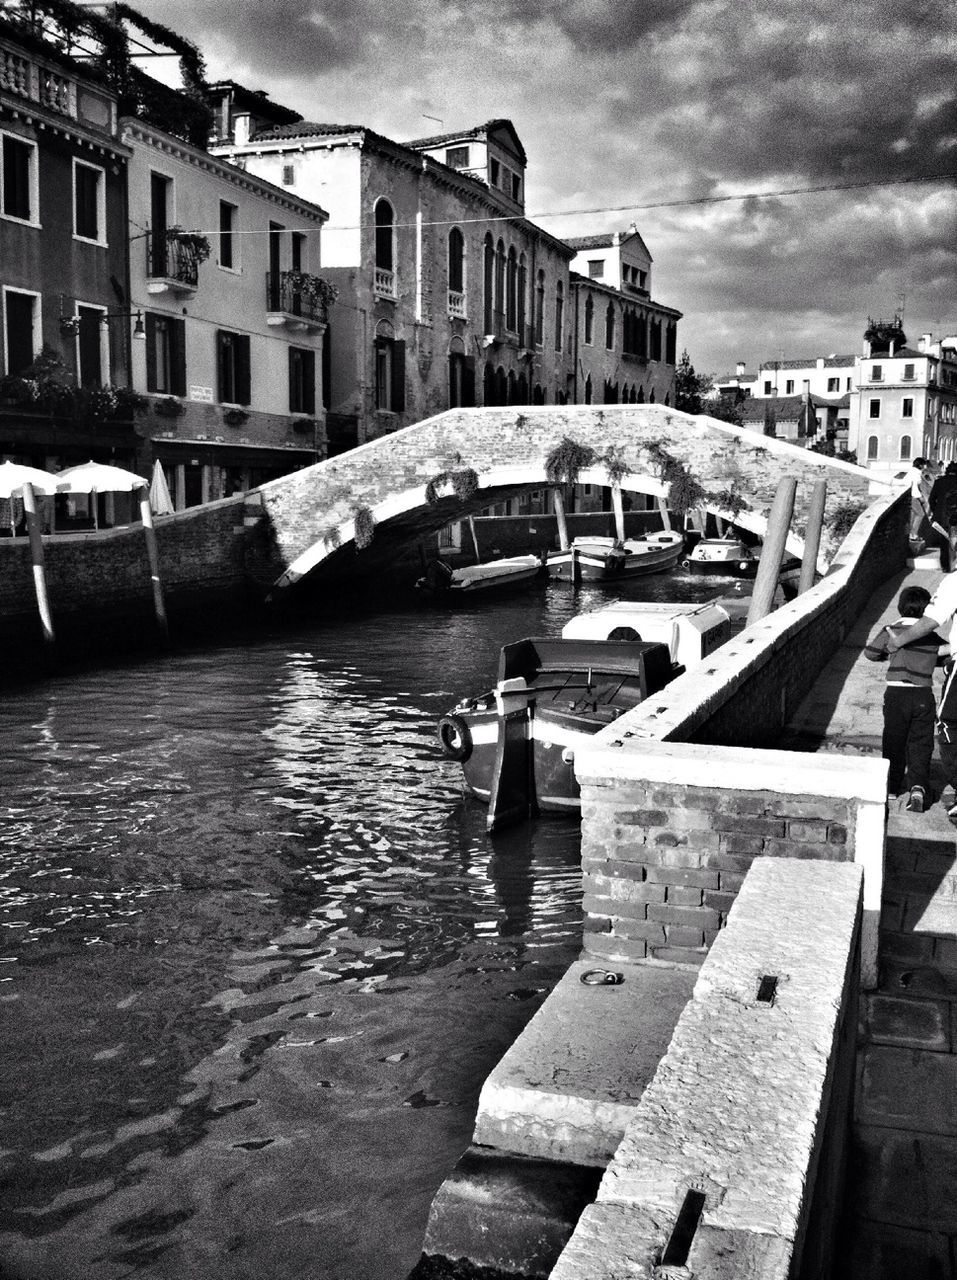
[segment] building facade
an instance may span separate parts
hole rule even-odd
[[[317,273],[324,211],[289,192],[212,157],[204,151],[137,118],[121,120],[122,137],[129,150],[130,277],[132,302],[143,318],[144,340],[133,345],[132,383],[146,403],[137,410],[137,426],[148,446],[148,460],[162,462],[176,509],[228,496],[326,457],[322,390],[323,344],[331,294]]]

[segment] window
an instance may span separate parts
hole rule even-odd
[[[518,281],[518,330],[520,345],[525,346],[528,340],[527,335],[527,305],[526,301],[527,289],[527,274],[526,259],[524,253],[519,256]],[[527,391],[522,402],[527,404]]]
[[[539,270],[536,285],[536,310],[534,326],[535,330],[535,341],[538,346],[543,344],[544,307],[545,287],[545,274],[543,270]]]
[[[848,377],[846,380],[846,391],[851,391],[852,387],[852,378]]]
[[[584,391],[584,404],[591,404],[593,392],[591,376],[589,375],[586,380]]]
[[[463,235],[460,229],[453,227],[449,234],[448,243],[448,290],[460,293],[464,292],[465,243]]]
[[[490,185],[497,187],[500,182],[500,162],[496,159],[491,157],[490,164]]]
[[[660,361],[662,352],[661,345],[661,320],[652,320],[650,327],[650,355],[652,360]]]
[[[911,458],[911,448],[912,444],[910,435],[903,435],[900,440],[900,452],[899,456],[902,461],[909,461]]]
[[[882,365],[876,364],[872,367],[871,380],[875,382],[881,382],[883,379],[883,372]]]
[[[770,396],[772,392],[772,382],[769,380],[765,380],[763,385],[764,387],[764,392],[763,392],[765,396]]]
[[[513,173],[511,176],[511,195],[514,202],[521,203],[521,179],[519,175]]]
[[[314,350],[290,346],[288,354],[289,372],[289,409],[291,413],[313,415],[316,408],[316,366]]]
[[[218,399],[220,403],[248,405],[251,400],[250,343],[249,336],[221,330],[217,330],[217,353]]]
[[[915,364],[911,363],[907,363],[904,365],[903,376],[903,380],[915,380]]]
[[[506,315],[505,319],[506,329],[512,333],[517,332],[518,316],[518,264],[515,248],[511,247],[508,252],[506,282]]]
[[[878,457],[878,436],[870,436],[867,438],[866,455],[868,461],[875,461]]]
[[[556,287],[555,314],[555,350],[559,351],[562,349],[563,341],[564,301],[564,294],[563,283],[559,281]]]
[[[282,185],[287,186],[295,186],[295,166],[292,164],[284,164],[282,167]]]
[[[74,159],[74,233],[77,238],[102,244],[105,243],[104,170]]]
[[[827,383],[827,392],[833,394],[839,392],[839,378],[828,378]]]
[[[912,397],[904,397],[902,401],[902,418],[912,418],[914,410],[914,401]]]
[[[105,322],[106,308],[78,304],[76,313],[78,321],[76,336],[77,381],[80,386],[86,388],[100,388],[108,381],[108,327]]]
[[[35,145],[4,133],[2,137],[2,178],[0,188],[2,192],[2,202],[0,206],[3,216],[29,222],[38,221],[37,178],[37,149]]]
[[[454,351],[449,353],[449,408],[470,407],[475,405],[475,360],[461,352]]]
[[[179,396],[186,395],[185,332],[185,320],[148,311],[145,318],[146,340],[146,388],[148,392]]]
[[[881,403],[880,399],[871,399],[869,402],[869,407],[868,414],[870,419],[876,419],[880,418]]]
[[[605,348],[610,350],[614,348],[615,340],[615,314],[613,305],[610,301],[607,307],[605,321]]]
[[[590,293],[586,299],[584,310],[584,341],[586,345],[593,345],[593,339],[594,304],[592,296]]]
[[[489,334],[493,333],[494,315],[494,276],[495,254],[493,241],[491,235],[487,233],[484,244],[483,272],[484,294],[484,333]]]
[[[589,278],[596,279],[602,279],[604,272],[604,259],[598,259],[596,260],[588,260],[588,270]]]
[[[377,410],[398,413],[405,409],[405,343],[388,337],[380,336],[375,339],[375,402]]]
[[[389,200],[381,199],[376,202],[375,209],[375,268],[392,272],[394,269],[394,212]]]
[[[228,269],[234,269],[238,266],[236,251],[236,229],[238,210],[237,206],[225,201],[220,201],[219,208],[219,266]]]
[[[39,295],[6,289],[3,294],[4,309],[5,373],[12,375],[22,374],[32,364],[40,348],[40,300]]]
[[[445,164],[454,169],[460,169],[467,168],[469,164],[469,146],[459,146],[446,149]]]
[[[647,276],[647,272],[639,270],[637,273],[639,287],[643,289],[646,287]]]
[[[787,379],[785,385],[785,395],[793,395],[795,387],[795,381],[792,379]]]

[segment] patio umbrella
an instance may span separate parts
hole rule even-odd
[[[94,495],[103,492],[133,492],[140,489],[140,509],[147,549],[156,618],[163,638],[168,640],[168,625],[159,571],[158,549],[150,504],[149,481],[125,469],[91,461],[63,470],[58,477],[64,483],[64,491]],[[94,517],[96,521],[96,507],[94,502]]]
[[[44,638],[51,645],[54,641],[54,632],[46,585],[41,533],[35,506],[35,492],[47,496],[60,490],[63,486],[59,477],[35,468],[7,461],[0,465],[0,497],[11,500],[11,533],[15,536],[12,498],[15,492],[22,493],[29,533],[35,592]]]
[[[175,512],[162,463],[157,459],[154,464],[150,486],[150,502],[154,514],[171,514]]]

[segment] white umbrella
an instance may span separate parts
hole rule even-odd
[[[35,507],[35,492],[48,496],[63,488],[60,478],[36,468],[7,461],[0,465],[0,496],[11,501],[11,532],[15,535],[12,497],[16,491],[23,495],[24,506],[27,513],[35,591],[45,641],[52,645],[55,639],[46,583],[41,534]]]
[[[0,498],[11,500],[10,513],[11,533],[15,537],[15,522],[12,498],[17,492],[22,493],[24,485],[29,484],[35,493],[46,496],[56,493],[62,486],[60,478],[40,469],[21,464],[5,461],[0,466]]]
[[[162,515],[174,513],[174,507],[162,463],[157,459],[154,464],[150,486],[150,501],[153,512]]]

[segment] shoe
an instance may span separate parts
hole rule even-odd
[[[914,785],[910,790],[909,796],[906,805],[907,812],[923,813],[925,808],[925,795],[924,788],[918,785]],[[957,810],[957,805],[954,806],[955,810]]]
[[[957,803],[956,803],[950,807],[947,812],[947,818],[953,825],[957,826]]]

